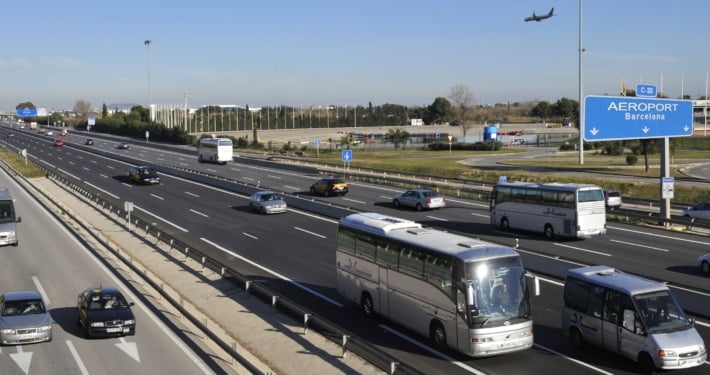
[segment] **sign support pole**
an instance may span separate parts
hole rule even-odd
[[[659,196],[661,197],[660,202],[660,209],[661,207],[660,217],[664,220],[664,224],[667,223],[670,218],[670,201],[672,197],[665,197],[663,190],[664,186],[663,179],[670,176],[670,160],[669,156],[670,152],[669,141],[669,137],[663,137],[661,144],[660,171],[660,182],[661,180]]]

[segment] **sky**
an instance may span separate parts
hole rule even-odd
[[[473,92],[475,105],[546,100],[553,102],[563,97],[579,100],[579,0],[340,0],[276,0],[134,1],[35,0],[31,2],[15,1],[4,2],[0,56],[0,111],[12,113],[18,104],[29,101],[38,107],[59,110],[73,108],[77,100],[89,101],[95,108],[120,103],[175,105],[195,108],[203,105],[278,106],[369,105],[395,104],[426,107],[438,97],[448,97],[453,87],[461,84]],[[583,95],[619,95],[622,83],[633,90],[638,83],[653,84],[670,99],[688,95],[693,99],[706,95],[710,56],[709,35],[710,0],[587,0],[582,2]],[[542,22],[523,22],[525,16],[547,13],[552,6],[556,15]]]

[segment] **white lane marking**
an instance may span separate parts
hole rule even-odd
[[[201,196],[199,195],[194,193],[188,192],[187,191],[183,193],[185,193],[185,194],[198,198]]]
[[[564,247],[580,251],[587,252],[600,255],[607,256],[611,256],[611,254],[599,252],[591,250],[585,249],[567,245],[562,244],[558,243],[553,243],[553,245]]]
[[[343,200],[349,201],[362,204],[366,204],[366,202],[352,199],[348,198],[343,198]]]
[[[577,364],[588,368],[603,374],[609,375],[613,375],[613,373],[609,372],[597,367],[591,365],[582,361],[575,359],[539,344],[534,344],[534,346],[554,354],[563,358],[571,361]]]
[[[235,168],[230,168],[230,170],[238,172],[241,172],[242,170],[243,169]]]
[[[98,164],[98,161],[94,160],[89,161],[94,164]]]
[[[41,295],[43,300],[44,300],[45,304],[49,306],[51,303],[48,296],[42,286],[42,285],[39,280],[38,277],[33,275],[32,278],[33,283],[34,283],[37,290]]]
[[[82,180],[78,177],[60,168],[58,168],[59,171],[66,174],[75,179],[80,181]]]
[[[123,185],[130,188],[133,186],[127,183],[123,182],[122,183]]]
[[[658,248],[650,246],[642,245],[624,241],[621,241],[612,239],[609,241],[626,245],[639,247],[666,252],[670,251],[667,249]]]
[[[245,232],[242,232],[243,235],[251,238],[254,239],[258,240],[258,237],[252,235]]]
[[[292,190],[300,190],[301,188],[296,187],[287,185],[283,186],[285,187]]]
[[[103,189],[102,189],[95,185],[85,181],[85,185],[86,184],[94,188],[95,189],[100,191],[114,198],[115,199],[120,199],[119,196],[118,196],[107,191]]]
[[[277,179],[282,179],[282,177],[281,176],[269,175],[267,173],[267,177]]]
[[[443,221],[449,221],[448,219],[436,217],[437,216],[426,216],[429,218],[434,220]]]
[[[107,168],[112,169],[116,169],[114,167],[110,165],[106,165]]]
[[[257,263],[246,258],[223,247],[203,237],[199,238],[205,242],[247,263],[294,285],[334,305],[338,307],[343,307],[342,304],[310,288],[285,276],[278,273]]]
[[[209,217],[208,215],[201,212],[197,211],[193,209],[189,209],[189,211],[202,216],[205,217]]]
[[[46,160],[39,159],[39,161],[45,164],[54,169],[56,169],[56,166],[52,164],[45,161]]]
[[[160,200],[164,200],[164,198],[153,193],[152,193],[149,195],[155,198]]]
[[[188,165],[187,163],[179,163],[179,165],[185,166],[189,166]]]
[[[243,177],[243,179],[252,181],[256,179],[249,177]]]
[[[320,237],[321,238],[326,239],[327,237],[316,233],[314,232],[309,231],[302,228],[296,227],[294,227],[294,229],[310,234],[314,236]]]
[[[140,207],[141,206],[134,205],[134,208],[142,211],[172,226],[184,232],[188,232],[188,230],[163,218],[151,212]]]
[[[69,348],[70,351],[76,363],[80,370],[81,374],[86,375],[90,374],[89,373],[74,346],[70,340],[66,340],[65,342]]]
[[[99,174],[99,175],[104,178],[108,178],[108,176],[102,173]]]
[[[487,218],[491,217],[488,215],[481,214],[475,213],[470,213],[474,216],[477,216]]]
[[[477,375],[485,375],[486,373],[478,370],[462,362],[455,360],[454,358],[442,353],[435,349],[414,339],[383,324],[380,324],[379,327],[399,337],[404,340],[409,342],[414,345],[431,353],[467,371]]]
[[[87,167],[82,167],[82,169],[86,171],[90,171],[91,170]]]
[[[680,241],[706,245],[710,244],[709,242],[705,241],[700,241],[689,239],[681,238],[670,236],[659,234],[651,233],[630,229],[615,227],[607,227],[608,229],[612,229],[629,232],[642,235],[653,236],[662,238],[667,239]]]
[[[208,168],[206,170],[210,172],[217,173],[217,170]]]

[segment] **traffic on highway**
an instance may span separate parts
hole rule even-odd
[[[569,269],[602,264],[635,275],[664,283],[685,311],[704,343],[710,343],[710,281],[698,265],[698,258],[707,252],[710,238],[701,234],[669,231],[614,222],[607,222],[606,234],[582,240],[567,238],[546,238],[545,234],[503,229],[490,223],[489,202],[446,197],[446,205],[436,210],[401,210],[393,204],[392,197],[416,186],[401,188],[365,183],[347,179],[347,194],[323,194],[311,190],[312,185],[324,178],[315,167],[282,164],[262,159],[238,158],[235,162],[219,165],[199,163],[195,149],[175,148],[135,142],[126,150],[116,150],[118,139],[92,134],[93,145],[85,145],[86,134],[74,131],[64,135],[64,147],[53,147],[52,138],[23,130],[9,130],[15,135],[5,139],[6,147],[27,151],[29,159],[42,167],[76,181],[121,207],[125,201],[133,202],[136,214],[148,217],[164,232],[196,247],[233,269],[278,289],[309,309],[365,339],[375,346],[426,373],[468,374],[495,373],[527,373],[632,374],[640,371],[637,362],[620,355],[611,355],[600,346],[587,345],[574,349],[562,328],[564,280]],[[517,250],[526,269],[539,277],[541,293],[530,297],[533,321],[534,343],[531,349],[503,355],[475,359],[452,349],[437,347],[430,336],[378,316],[370,318],[361,313],[360,307],[342,296],[336,283],[336,242],[339,218],[355,212],[373,212],[417,222],[424,226],[452,232]],[[75,274],[50,276],[52,280],[74,279],[72,294],[51,286],[48,298],[52,306],[76,306],[76,293],[94,285],[101,276]],[[288,205],[288,211],[280,215],[255,215],[249,201],[250,194],[239,193],[245,189],[279,192]],[[127,172],[137,165],[146,165],[160,172],[160,182],[144,186],[132,183]],[[22,277],[18,270],[14,275],[2,275],[3,286],[19,289],[37,289],[31,278]],[[29,265],[29,260],[18,258],[24,253],[41,259],[42,249],[55,247],[45,241],[26,245],[33,251],[8,253],[12,261]],[[65,256],[49,252],[63,267],[47,267],[41,275],[50,275],[78,268]],[[136,339],[156,341],[160,334],[143,335],[143,322],[150,321],[137,309]],[[701,374],[709,370],[705,357],[698,366],[677,370],[677,374]],[[61,345],[68,332],[55,329],[52,346]],[[23,214],[23,227],[37,219]],[[220,177],[222,186],[217,187],[209,176]],[[10,360],[4,354],[0,359],[0,367]],[[71,240],[61,232],[51,237]],[[24,235],[20,248],[33,238]],[[89,358],[98,358],[99,353],[91,353]],[[240,189],[229,188],[241,184]]]

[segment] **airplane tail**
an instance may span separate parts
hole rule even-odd
[[[554,7],[553,7],[548,14],[549,16],[553,16],[554,14],[553,15],[554,9]]]

